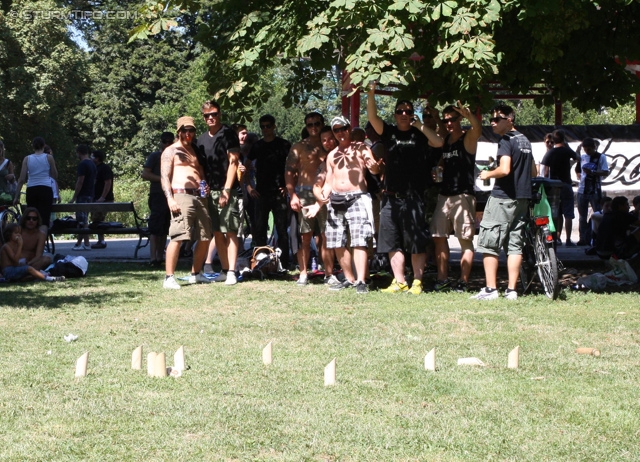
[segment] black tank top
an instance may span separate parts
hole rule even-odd
[[[446,137],[445,142],[442,148],[442,157],[444,162],[443,175],[443,180],[441,184],[441,195],[450,196],[461,194],[466,194],[475,195],[474,189],[475,183],[475,159],[476,155],[468,153],[463,145],[466,132],[455,142],[449,145],[450,134]]]

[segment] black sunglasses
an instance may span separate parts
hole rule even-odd
[[[349,130],[350,127],[347,125],[348,126],[337,127],[339,128],[334,128],[332,129],[334,133],[340,133]]]
[[[308,128],[319,127],[323,125],[322,122],[318,121],[314,122],[310,122],[306,124],[307,129]]]
[[[461,116],[457,116],[455,117],[447,118],[443,119],[443,121],[445,124],[451,122],[456,122],[460,117]]]
[[[414,115],[414,110],[412,109],[396,109],[395,112],[396,115],[401,115],[405,114],[410,116]]]
[[[262,129],[268,129],[272,128],[272,125],[270,124],[261,124],[260,127]]]
[[[423,118],[433,118],[433,115],[430,113],[427,112],[423,113]]]
[[[492,117],[489,119],[491,123],[492,122],[499,123],[501,119],[502,120],[508,120],[508,118],[499,116],[495,117]]]
[[[211,112],[209,113],[203,113],[204,120],[212,117],[217,117],[219,116],[219,112]]]
[[[26,221],[38,221],[38,217],[36,216],[26,216]]]
[[[196,129],[194,128],[183,128],[179,131],[181,132],[186,133],[196,133]]]
[[[172,144],[173,142],[173,140],[165,139],[166,140],[161,140],[161,143],[164,144]]]

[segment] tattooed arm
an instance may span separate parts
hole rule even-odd
[[[288,193],[290,197],[290,205],[292,210],[296,212],[300,211],[302,206],[300,200],[295,191],[295,186],[296,188],[300,161],[298,150],[302,143],[295,143],[292,147],[288,155],[285,166],[285,182]]]
[[[179,206],[173,196],[172,186],[173,168],[173,164],[175,152],[174,149],[167,148],[163,152],[161,158],[161,186],[166,197],[169,208],[173,214],[177,214],[181,211]]]

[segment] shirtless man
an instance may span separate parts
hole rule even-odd
[[[45,254],[44,249],[47,235],[40,229],[42,222],[40,215],[37,209],[33,207],[26,207],[20,221],[20,225],[22,230],[22,239],[23,243],[21,253],[21,259],[25,260],[27,265],[32,267],[38,270],[42,270],[51,264],[52,258],[50,254]]]
[[[297,255],[300,272],[297,284],[305,286],[308,282],[308,270],[307,266],[311,250],[311,241],[315,227],[320,233],[326,220],[326,211],[319,211],[316,217],[307,217],[303,212],[303,208],[315,204],[316,200],[313,194],[313,187],[319,167],[325,159],[325,153],[322,148],[320,137],[320,131],[324,124],[324,119],[322,115],[316,112],[311,112],[305,116],[305,126],[310,136],[293,145],[286,160],[285,169],[285,183],[290,199],[291,209],[298,214],[299,227],[302,243]],[[330,266],[332,269],[333,261]]]
[[[362,294],[369,292],[364,279],[367,272],[367,241],[373,238],[373,227],[371,197],[367,192],[367,186],[365,178],[365,167],[373,174],[378,174],[381,170],[370,149],[363,143],[351,142],[350,124],[344,117],[338,116],[332,120],[331,127],[340,145],[328,154],[326,162],[327,171],[325,183],[322,190],[322,201],[329,199],[327,226],[327,248],[334,248],[346,280],[338,285],[330,286],[331,291],[355,286],[357,293]],[[356,278],[353,273],[351,255],[346,245],[348,231],[353,251],[353,260],[355,264]]]
[[[191,274],[188,281],[190,284],[211,282],[201,272],[213,232],[207,206],[207,198],[200,195],[200,182],[205,179],[204,169],[198,159],[196,149],[192,144],[195,138],[196,129],[193,117],[184,117],[178,118],[177,125],[178,140],[164,150],[161,157],[161,183],[171,214],[171,222],[169,232],[171,240],[166,250],[166,275],[163,285],[164,289],[181,289],[175,278],[174,273],[178,260],[181,241],[193,239],[197,241],[193,256]],[[207,185],[205,192],[210,193]]]

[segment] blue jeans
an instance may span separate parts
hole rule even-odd
[[[590,205],[594,212],[601,210],[600,200],[601,202],[601,193],[598,192],[594,194],[588,194],[578,193],[577,198],[577,206],[579,214],[579,240],[584,243],[591,244],[591,227],[587,221],[588,215],[588,209]]]

